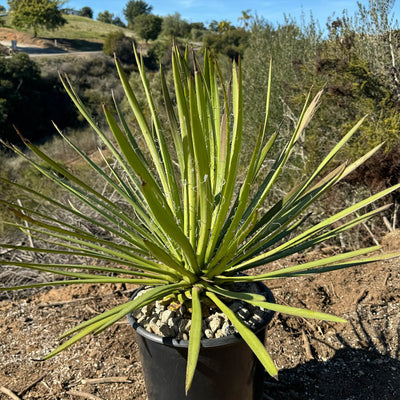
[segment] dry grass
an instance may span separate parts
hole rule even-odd
[[[126,36],[134,37],[134,32],[128,29],[119,27],[115,25],[105,23],[83,17],[71,15],[62,15],[69,22],[62,27],[54,31],[43,29],[38,29],[38,36],[44,38],[56,39],[87,40],[102,42],[109,33],[115,31],[123,31]],[[6,27],[13,28],[10,24],[10,16],[2,17]],[[33,29],[20,29],[22,31],[33,34]]]

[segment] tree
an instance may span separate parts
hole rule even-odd
[[[222,33],[234,30],[235,29],[236,29],[230,21],[226,20],[221,20],[218,24],[218,25],[217,29],[218,33]]]
[[[124,15],[127,21],[128,21],[128,25],[134,25],[135,21],[135,19],[141,15],[149,15],[151,12],[153,7],[148,4],[144,1],[140,0],[130,0],[128,2],[123,10]]]
[[[125,25],[122,20],[118,17],[115,17],[114,19],[114,14],[109,12],[110,11],[106,10],[103,12],[99,12],[97,18],[97,20],[104,23],[111,24],[121,27],[125,27]]]
[[[19,144],[20,140],[14,129],[13,124],[28,139],[33,142],[43,141],[48,136],[52,126],[51,120],[57,121],[57,125],[62,129],[66,126],[73,126],[79,123],[76,117],[76,112],[59,84],[57,73],[42,77],[40,67],[25,53],[19,53],[9,58],[0,57],[0,139]]]
[[[117,17],[112,20],[112,24],[120,27],[126,27],[126,26],[122,20],[121,21],[120,17]]]
[[[0,5],[0,14],[2,14],[6,13],[6,8],[4,6]],[[5,25],[5,23],[4,19],[0,19],[0,27]]]
[[[244,10],[240,11],[242,12],[242,16],[238,18],[238,21],[242,23],[243,23],[243,28],[246,29],[247,29],[249,25],[249,21],[250,21],[252,17],[250,13],[251,10],[249,9],[245,10],[244,12]]]
[[[218,24],[219,24],[217,20],[212,20],[209,25],[209,30],[213,32],[218,32]]]
[[[105,23],[112,24],[114,19],[114,14],[109,12],[110,11],[106,10],[103,12],[99,12],[97,17],[97,21],[99,21]]]
[[[64,19],[60,10],[59,7],[63,3],[59,0],[8,0],[9,10],[12,16],[11,24],[18,28],[33,28],[35,38],[38,30],[41,27],[51,30],[54,30],[62,26],[68,22]]]
[[[148,15],[143,14],[136,17],[134,25],[134,29],[139,35],[142,38],[147,42],[149,40],[156,40],[161,31],[163,20],[161,17],[152,14]]]
[[[190,27],[189,23],[185,20],[181,18],[181,15],[176,11],[174,14],[164,17],[162,27],[162,32],[165,36],[169,36],[173,38],[176,37],[186,37],[190,32]]]
[[[90,7],[86,6],[84,7],[78,11],[78,15],[83,17],[87,17],[88,18],[93,19],[93,11]]]

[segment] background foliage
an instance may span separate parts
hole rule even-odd
[[[43,26],[47,29],[56,29],[66,23],[66,19],[63,17],[59,8],[62,3],[60,0],[38,0],[33,2],[29,0],[8,0],[9,9],[12,14],[12,24],[17,27],[21,28],[22,27],[32,28],[35,36],[37,36],[38,28]]]
[[[133,61],[132,42],[127,36],[131,32],[136,39],[137,48],[144,54],[146,67],[151,70],[148,75],[156,101],[161,99],[159,76],[155,71],[161,63],[169,77],[171,40],[183,45],[189,43],[201,57],[202,48],[210,48],[219,56],[223,75],[230,69],[230,59],[241,59],[244,77],[244,143],[254,143],[265,112],[264,100],[267,89],[267,67],[264,60],[272,59],[273,74],[271,107],[268,134],[278,130],[282,139],[277,141],[278,148],[295,125],[307,92],[325,88],[321,106],[307,130],[294,150],[295,155],[286,175],[282,177],[276,189],[285,193],[285,188],[298,181],[320,161],[323,154],[352,126],[363,116],[369,114],[358,134],[348,145],[340,161],[354,159],[381,141],[386,141],[383,150],[361,169],[347,178],[347,182],[354,195],[390,185],[400,179],[400,78],[398,67],[400,58],[400,30],[391,13],[396,2],[392,0],[371,0],[367,6],[361,6],[353,16],[344,11],[321,23],[325,29],[310,15],[305,15],[298,21],[288,16],[282,24],[272,24],[260,17],[252,15],[250,10],[243,11],[236,26],[230,21],[212,21],[207,28],[203,24],[184,20],[178,12],[164,17],[152,15],[152,5],[142,1],[128,1],[124,10],[131,30],[102,34],[98,30],[98,39],[104,40],[104,52],[108,55],[90,60],[77,59],[70,61],[40,61],[39,65],[22,56],[11,59],[0,59],[0,114],[1,136],[8,140],[17,140],[12,127],[13,122],[30,139],[41,142],[54,132],[49,120],[53,119],[60,125],[72,131],[80,127],[80,121],[60,91],[56,69],[61,69],[68,73],[79,95],[83,98],[100,125],[104,121],[99,117],[98,102],[111,103],[110,89],[118,96],[118,84],[115,78],[112,58],[114,51],[123,62],[132,82],[139,80],[135,65],[127,66]],[[242,162],[246,163],[251,155],[244,147]],[[79,17],[68,15],[70,29]],[[391,224],[395,224],[398,219],[395,214],[387,216]],[[339,190],[336,197],[342,201],[349,201]],[[86,22],[95,23],[86,12],[89,7],[85,7]],[[88,26],[87,34],[92,36],[96,29]],[[55,100],[57,107],[49,107]],[[7,25],[10,19],[2,19]]]

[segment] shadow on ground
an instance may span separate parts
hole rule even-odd
[[[313,360],[290,369],[279,370],[279,382],[269,377],[265,379],[265,399],[284,400],[294,399],[315,400],[400,400],[400,360],[382,355],[375,349],[362,350],[345,347],[336,352],[335,356],[324,362],[320,362]]]
[[[16,51],[31,54],[63,54],[67,52],[67,51],[61,48],[56,47],[52,47],[40,48],[42,47],[17,46],[17,47]]]
[[[100,42],[91,41],[82,39],[57,39],[57,47],[70,51],[101,51],[104,45]],[[54,42],[54,39],[50,38],[42,38],[50,41]]]

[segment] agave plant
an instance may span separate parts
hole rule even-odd
[[[115,240],[106,240],[75,225],[23,206],[3,202],[24,221],[15,225],[26,231],[24,223],[29,221],[29,233],[44,238],[56,245],[50,249],[21,246],[2,246],[34,252],[79,255],[89,260],[86,265],[75,264],[2,262],[3,265],[13,265],[63,276],[64,280],[0,289],[4,291],[48,285],[119,283],[147,285],[152,287],[138,298],[106,311],[68,331],[62,336],[69,339],[45,357],[53,357],[90,333],[98,334],[138,308],[169,296],[184,296],[191,301],[191,323],[187,367],[186,391],[190,388],[200,349],[202,318],[202,303],[211,302],[226,315],[269,373],[275,377],[278,371],[264,346],[257,337],[228,306],[229,301],[236,299],[267,309],[303,317],[342,322],[342,318],[310,310],[269,303],[262,295],[235,291],[234,283],[265,281],[331,271],[385,259],[399,254],[366,255],[380,248],[374,246],[260,274],[246,275],[247,271],[312,247],[366,221],[389,206],[353,216],[356,212],[400,187],[400,184],[380,192],[314,225],[307,223],[305,212],[309,206],[378,150],[378,146],[355,162],[328,169],[328,165],[361,124],[362,120],[354,126],[330,152],[308,179],[296,186],[278,202],[266,209],[266,200],[285,166],[297,141],[318,108],[321,91],[311,100],[309,95],[292,136],[282,150],[278,152],[268,173],[262,175],[262,167],[270,156],[279,132],[267,137],[270,89],[266,97],[266,117],[255,142],[250,162],[244,174],[239,176],[240,159],[243,130],[242,80],[240,65],[233,64],[231,82],[228,88],[224,85],[216,60],[206,52],[202,68],[194,56],[191,69],[187,52],[183,55],[174,47],[172,58],[174,98],[170,93],[162,69],[161,79],[165,109],[168,120],[162,124],[150,90],[142,59],[136,54],[139,72],[147,100],[147,110],[142,109],[118,60],[116,66],[128,101],[139,128],[132,133],[117,103],[113,112],[104,106],[104,113],[112,134],[112,139],[99,129],[66,77],[61,77],[63,85],[76,106],[103,142],[114,162],[104,155],[102,168],[59,131],[63,138],[93,171],[97,181],[107,185],[120,199],[112,200],[95,188],[93,181],[85,182],[25,139],[25,144],[39,160],[29,157],[17,147],[9,146],[45,176],[69,193],[71,200],[64,203],[44,195],[33,189],[13,183],[52,209],[57,208],[79,220],[83,220],[113,235]],[[90,214],[80,210],[80,205],[90,209]],[[140,134],[146,146],[138,146]]]

